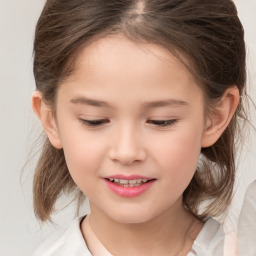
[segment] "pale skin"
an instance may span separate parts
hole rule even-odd
[[[77,59],[75,72],[59,87],[56,105],[56,118],[53,117],[52,109],[43,102],[41,93],[37,90],[33,96],[33,109],[40,120],[53,146],[57,148],[63,148],[70,173],[76,184],[89,199],[91,208],[90,223],[95,234],[110,253],[114,255],[187,255],[196,237],[204,225],[185,210],[182,203],[182,195],[194,174],[202,147],[208,147],[215,143],[229,124],[239,102],[239,91],[235,85],[228,89],[212,113],[206,116],[206,105],[203,92],[194,78],[182,64],[164,48],[150,44],[135,44],[121,35],[113,35],[99,40],[83,49]],[[105,177],[116,174],[129,175],[141,175],[154,178],[155,182],[148,190],[136,197],[126,198],[114,193],[105,184]],[[83,232],[87,219],[80,225]]]

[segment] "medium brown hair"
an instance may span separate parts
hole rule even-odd
[[[82,48],[97,39],[110,34],[121,33],[131,40],[143,43],[151,43],[162,46],[172,52],[193,74],[198,80],[206,98],[207,106],[213,106],[223,95],[227,89],[236,85],[243,97],[246,76],[245,67],[245,49],[243,28],[237,15],[236,7],[231,0],[113,0],[48,0],[37,23],[34,44],[34,72],[37,90],[41,91],[45,102],[55,109],[55,101],[59,85],[72,74],[76,58]],[[183,201],[186,208],[200,220],[209,215],[217,216],[225,212],[231,200],[235,176],[235,141],[238,128],[238,119],[244,116],[241,100],[238,107],[229,125],[219,139],[212,147],[202,148],[200,161],[194,176],[183,194]],[[78,190],[69,173],[64,156],[63,150],[54,148],[46,137],[42,152],[36,168],[34,179],[34,208],[36,216],[43,221],[49,220],[54,210],[55,202],[64,191],[69,192],[78,191],[81,200],[81,191]],[[200,204],[205,200],[210,200],[206,208],[200,211]],[[190,65],[184,63],[179,53],[188,58]]]

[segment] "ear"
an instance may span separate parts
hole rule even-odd
[[[42,93],[40,91],[36,91],[33,93],[32,100],[32,107],[34,112],[37,116],[41,122],[42,125],[51,143],[55,148],[60,149],[62,148],[62,144],[60,138],[58,129],[56,121],[52,112],[52,110],[49,106],[45,104],[42,97]]]
[[[239,92],[239,91],[236,85],[234,87],[227,89],[222,98],[210,115],[211,116],[207,117],[206,124],[206,128],[204,133],[202,139],[201,147],[209,147],[213,145],[219,138],[225,130],[229,124],[235,112],[239,102],[240,97]]]

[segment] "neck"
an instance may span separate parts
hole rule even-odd
[[[137,255],[185,255],[189,252],[196,237],[204,224],[201,223],[185,210],[181,200],[176,202],[173,208],[146,222],[133,224],[121,223],[117,222],[100,211],[93,205],[91,205],[90,225],[94,233],[109,252],[113,255],[120,255],[124,256],[132,255],[136,256]],[[81,228],[83,233],[83,226],[83,222]]]

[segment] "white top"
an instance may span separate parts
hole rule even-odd
[[[42,243],[32,255],[33,256],[92,256],[92,254],[87,247],[84,239],[80,229],[80,225],[82,218],[80,217],[73,221],[67,229],[63,231],[59,231]],[[194,242],[191,250],[187,256],[223,256],[224,240],[225,235],[221,226],[217,221],[209,217],[208,219]],[[93,256],[106,256],[106,254],[94,255]],[[102,247],[103,245],[99,245]]]
[[[255,220],[256,216],[256,181],[252,182],[254,183],[251,183],[246,192],[245,197],[239,218],[238,223],[238,242],[239,256],[255,256],[256,254],[256,224]]]

